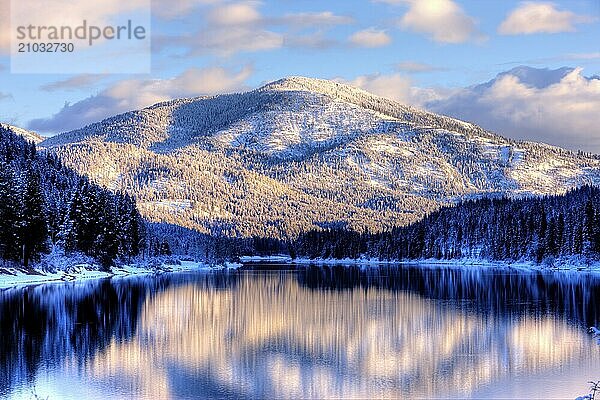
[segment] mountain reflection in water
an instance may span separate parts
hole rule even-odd
[[[418,397],[479,396],[481,388],[507,383],[505,394],[523,393],[518,386],[526,377],[539,376],[539,390],[547,390],[547,397],[561,397],[556,388],[561,388],[574,397],[583,392],[600,367],[600,350],[585,333],[585,326],[600,322],[600,279],[587,274],[511,273],[490,269],[473,270],[408,266],[371,268],[322,266],[302,267],[295,271],[246,271],[164,275],[156,277],[116,279],[77,284],[49,285],[0,292],[0,396],[17,397],[29,394],[32,387],[42,398],[176,398],[389,397]]]

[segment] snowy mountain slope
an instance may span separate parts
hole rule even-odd
[[[27,140],[36,144],[38,144],[44,140],[45,138],[38,134],[34,132],[30,131],[14,126],[4,123],[0,123],[0,127],[9,130],[14,133],[23,137]]]
[[[600,182],[600,161],[594,156],[577,154],[547,145],[509,140],[469,123],[423,111],[336,82],[292,76],[249,92],[170,101],[116,116],[84,128],[47,139],[40,145],[56,150],[68,164],[105,186],[128,191],[137,197],[143,215],[154,221],[165,221],[213,233],[286,237],[314,227],[345,224],[355,229],[377,230],[414,221],[441,204],[488,193],[517,195],[558,193],[585,183]]]

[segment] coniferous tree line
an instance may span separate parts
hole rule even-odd
[[[500,198],[494,199],[487,198],[462,202],[456,206],[446,207],[430,214],[420,221],[405,227],[399,227],[383,233],[369,234],[340,229],[307,232],[292,244],[292,252],[298,256],[314,258],[356,258],[364,256],[388,260],[480,258],[494,260],[551,262],[560,257],[579,256],[588,261],[600,259],[600,187],[585,186],[558,196],[546,196],[521,199]]]
[[[48,152],[38,152],[35,145],[5,128],[0,126],[0,260],[17,263],[27,267],[54,246],[59,246],[68,252],[80,252],[97,259],[106,267],[118,258],[125,258],[137,255],[145,244],[145,226],[133,200],[129,195],[111,192],[96,185],[63,165],[55,154]]]
[[[292,257],[335,259],[368,257],[384,260],[450,259],[469,258],[512,261],[531,261],[551,264],[555,259],[576,256],[581,261],[600,260],[600,187],[585,186],[558,196],[547,196],[518,199],[502,197],[465,201],[454,206],[445,207],[426,216],[423,220],[404,227],[399,227],[380,233],[363,233],[334,224],[300,234],[297,238],[278,239],[255,236],[250,238],[233,238],[225,236],[209,235],[174,225],[152,223],[150,245],[147,250],[149,255],[189,254],[209,262],[220,262],[233,259],[242,255],[261,255],[288,254]]]

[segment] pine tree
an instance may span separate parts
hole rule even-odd
[[[22,205],[23,209],[22,213],[24,221],[21,225],[21,231],[19,235],[23,252],[23,263],[26,268],[29,266],[30,261],[39,259],[39,254],[47,250],[48,231],[47,227],[46,218],[45,201],[40,184],[40,173],[30,165],[26,171],[25,184],[22,201]]]
[[[9,164],[2,162],[0,165],[0,257],[9,260],[16,260],[19,256],[19,252],[16,233],[17,219],[17,210],[18,202],[16,202],[17,196],[13,179],[12,169]]]

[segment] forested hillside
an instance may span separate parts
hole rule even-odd
[[[308,230],[344,226],[351,230],[376,232],[417,221],[440,206],[483,196],[520,196],[563,193],[569,189],[600,181],[600,160],[590,154],[579,154],[543,144],[510,140],[466,122],[416,109],[337,82],[297,77],[282,79],[250,92],[169,101],[109,118],[103,121],[47,139],[40,145],[57,153],[66,164],[102,186],[125,192],[136,198],[141,214],[150,221],[182,226],[213,236],[244,238],[255,236],[289,240]]]
[[[553,264],[554,260],[561,257],[576,257],[585,262],[600,260],[600,188],[586,186],[563,195],[516,199],[502,198],[467,201],[453,207],[445,207],[429,215],[419,222],[378,234],[362,234],[345,230],[312,231],[302,235],[291,247],[293,255],[315,258],[356,258],[363,256],[378,258],[384,260],[477,258],[481,259],[519,261],[534,261],[541,263]]]
[[[80,252],[97,259],[105,266],[109,266],[115,259],[131,257],[138,254],[144,244],[144,224],[131,197],[126,194],[110,192],[64,166],[55,155],[49,152],[38,152],[34,143],[16,134],[8,126],[0,126],[0,263],[18,263],[26,267],[56,246],[68,252]]]

